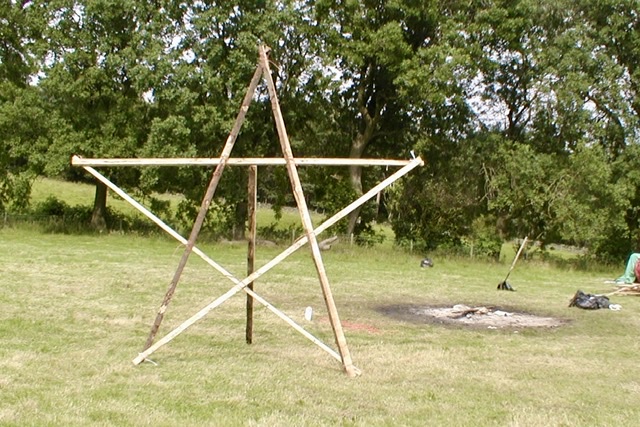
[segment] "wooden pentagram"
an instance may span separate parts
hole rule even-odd
[[[143,350],[132,362],[136,365],[202,318],[208,313],[241,290],[266,307],[296,330],[342,363],[345,373],[352,378],[361,372],[353,364],[325,269],[317,239],[318,235],[372,198],[385,188],[424,162],[419,157],[411,160],[339,159],[294,159],[269,66],[268,53],[270,49],[262,45],[259,49],[259,60],[254,74],[233,127],[229,135],[219,158],[198,159],[86,159],[73,155],[72,164],[83,168],[131,204],[165,231],[185,246],[183,254],[159,309]],[[195,244],[225,166],[230,165],[248,165],[254,167],[268,164],[285,164],[304,230],[306,234],[269,262],[240,280],[200,250]],[[216,165],[188,239],[184,238],[116,185],[93,168],[102,166],[142,166],[146,165]],[[307,243],[310,247],[311,253],[324,297],[338,352],[323,343],[255,292],[251,286],[254,281]],[[374,165],[403,166],[399,170],[377,185],[320,225],[314,230],[297,169],[301,165]],[[234,284],[227,292],[214,300],[158,341],[155,338],[189,257],[192,251]],[[252,99],[261,78],[265,78],[281,147],[284,158],[230,158],[231,153]]]

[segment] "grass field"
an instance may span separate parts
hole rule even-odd
[[[40,177],[33,183],[30,201],[33,206],[50,197],[55,197],[71,206],[83,205],[92,206],[94,201],[95,193],[95,185],[80,183],[74,183],[53,179]],[[265,208],[257,210],[257,221],[260,226],[267,226],[273,223],[277,223],[279,228],[286,229],[293,224],[299,225],[300,221],[297,209],[283,208],[282,217],[277,220],[272,209]],[[107,201],[108,206],[117,211],[125,214],[143,216],[135,208],[112,191],[109,191]],[[172,194],[153,194],[157,198],[170,203],[171,209],[175,210],[183,196]],[[312,212],[312,219],[316,225],[321,222],[322,216]],[[149,204],[139,198],[134,196],[137,201],[148,208]]]
[[[603,282],[621,271],[578,271],[522,260],[509,278],[518,292],[496,291],[509,265],[460,259],[435,259],[434,269],[419,269],[419,257],[390,249],[361,249],[339,244],[323,256],[351,354],[362,375],[352,379],[343,374],[339,363],[261,306],[256,307],[253,345],[247,345],[244,338],[245,296],[240,292],[149,357],[156,363],[131,364],[143,345],[183,250],[168,239],[114,235],[92,236],[42,234],[31,230],[8,228],[0,230],[0,425],[238,426],[635,426],[640,418],[640,381],[637,374],[640,345],[640,299],[632,296],[612,296],[612,302],[622,304],[622,311],[569,309],[566,304],[578,288],[595,294],[611,291]],[[257,292],[331,347],[335,347],[320,288],[307,248],[301,249],[255,283]],[[493,305],[563,319],[568,323],[552,329],[473,329],[399,320],[382,314],[378,308],[393,305],[457,305]],[[233,285],[206,264],[192,255],[157,337],[162,337]],[[246,257],[245,245],[205,245],[201,249],[240,278],[244,278]],[[258,247],[258,267],[276,255],[282,248]],[[314,307],[313,321],[304,320],[304,308]]]
[[[44,201],[48,197],[52,196],[57,198],[72,206],[83,205],[92,206],[94,202],[95,192],[95,185],[84,183],[75,183],[43,177],[40,177],[33,182],[30,201],[33,204]],[[108,206],[117,211],[127,214],[138,214],[137,210],[109,189],[107,200]],[[169,194],[153,195],[158,199],[170,202],[170,206],[175,209],[182,198],[178,195]],[[141,203],[146,206],[145,200],[136,199]]]

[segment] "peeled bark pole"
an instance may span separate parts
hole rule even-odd
[[[144,351],[152,345],[165,313],[171,300],[188,259],[204,222],[209,207],[225,166],[236,140],[242,124],[244,120],[256,88],[260,80],[262,72],[260,65],[258,65],[245,96],[241,107],[231,132],[228,137],[220,157],[220,162],[215,169],[202,202],[200,210],[194,224],[181,259],[159,310],[144,347]]]
[[[314,262],[321,285],[330,320],[345,372],[348,376],[353,377],[357,375],[352,360],[333,297],[322,259],[316,236],[313,231],[313,226],[304,195],[296,166],[293,159],[293,155],[282,115],[274,83],[272,78],[267,55],[267,51],[264,46],[260,46],[260,59],[263,69],[263,74],[266,80],[270,99],[282,150],[286,161],[286,166],[304,229],[309,242]]]
[[[105,167],[134,166],[215,166],[221,163],[221,158],[121,158],[115,159],[93,158],[84,158],[77,156],[73,156],[71,163],[75,166]],[[368,158],[364,159],[338,158],[296,158],[292,161],[298,166],[349,166],[353,165],[368,166],[394,166],[401,167],[407,165],[410,160],[376,159]],[[258,166],[278,165],[285,166],[287,161],[283,158],[230,158],[225,161],[226,165],[243,166],[257,165]]]

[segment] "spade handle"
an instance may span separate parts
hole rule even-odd
[[[527,242],[528,238],[529,237],[525,237],[518,251],[517,252],[515,257],[511,265],[509,272],[507,276],[508,278],[508,276],[514,268],[517,261]]]

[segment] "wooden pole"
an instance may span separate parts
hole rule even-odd
[[[200,210],[195,221],[184,251],[180,261],[159,310],[144,347],[146,351],[152,344],[177,286],[179,280],[190,255],[205,219],[210,204],[229,156],[234,145],[255,91],[263,71],[259,64],[256,69],[231,132],[228,137],[220,157],[220,162],[213,173],[201,205]]]
[[[248,205],[249,233],[248,244],[247,267],[247,276],[249,276],[254,272],[257,229],[256,217],[257,207],[257,166],[253,165],[249,167],[248,184]],[[253,307],[254,303],[252,295],[247,292],[246,309],[246,340],[247,344],[252,344],[253,330]],[[252,291],[254,290],[254,281],[248,283],[247,288]]]
[[[187,240],[147,209],[132,198],[125,192],[94,169],[90,167],[83,168],[110,188],[117,194],[150,219],[170,235],[182,244],[186,244]],[[282,312],[248,288],[244,288],[245,292],[257,301],[263,305],[315,344],[335,358],[339,361],[341,361],[339,354],[305,330]],[[225,269],[210,258],[196,246],[193,246],[193,252],[210,265],[238,286],[242,286],[251,279],[252,283],[255,278],[267,271],[285,258],[284,256],[278,261],[273,263],[260,274],[252,274],[248,278],[241,282]],[[152,352],[147,349],[146,353],[142,353],[134,360],[134,364],[139,364]],[[298,248],[304,245],[305,242],[300,242]],[[297,250],[295,249],[286,254],[287,256]],[[162,340],[171,341],[165,337]],[[157,349],[162,345],[157,345]]]
[[[71,165],[78,166],[104,167],[131,166],[215,166],[221,163],[221,158],[151,158],[89,159],[74,155],[71,161]],[[409,160],[379,159],[326,158],[296,158],[292,161],[298,166],[395,166],[399,167],[404,166],[409,163]],[[248,166],[252,165],[263,166],[271,165],[280,166],[286,165],[286,160],[283,158],[230,158],[226,160],[226,166]]]
[[[194,245],[193,251],[211,266],[236,285],[232,290],[232,295],[248,283],[253,282],[307,243],[307,237],[303,236],[275,258],[253,273],[243,281],[239,281],[229,272],[206,255]],[[401,169],[374,187],[366,193],[323,223],[314,231],[317,236],[345,217],[353,210],[372,198],[377,193],[405,175],[418,166],[424,164],[421,159],[417,158]],[[187,243],[186,239],[166,224],[159,218],[94,169],[90,167],[83,168],[111,189],[183,245]],[[281,312],[250,290],[245,290],[246,292],[303,335],[341,362],[341,358],[338,354],[311,335]],[[190,319],[183,323],[184,328],[174,331],[142,353],[133,361],[136,365],[140,363],[148,356],[163,345],[167,343],[197,320],[196,318],[191,324]],[[210,304],[211,308],[224,302],[223,297]]]
[[[268,53],[266,47],[260,46],[260,60],[264,71],[263,75],[267,81],[267,85],[277,129],[289,176],[300,215],[310,246],[314,262],[321,286],[335,338],[346,374],[351,377],[357,376],[352,360],[333,297],[322,259],[316,236],[313,230],[313,224],[311,220],[299,177],[282,115],[275,87],[269,66]]]
[[[307,243],[309,237],[305,235],[298,239],[287,249],[243,280],[239,282],[226,293],[210,303],[200,311],[184,322],[164,337],[138,355],[132,362],[137,365],[158,349],[169,342],[208,313],[210,311],[221,304],[249,283],[257,279]],[[410,164],[399,170],[377,185],[346,207],[334,215],[314,230],[314,235],[319,235],[327,229],[345,217],[352,211],[374,197],[376,193],[387,187],[408,173],[416,167],[425,163],[418,157],[410,162]],[[265,304],[253,294],[254,298],[262,304]],[[229,274],[228,277],[235,282],[235,278]],[[283,315],[276,313],[279,317],[284,318]],[[339,359],[339,361],[343,363],[342,355]],[[353,372],[357,374],[355,367]]]

